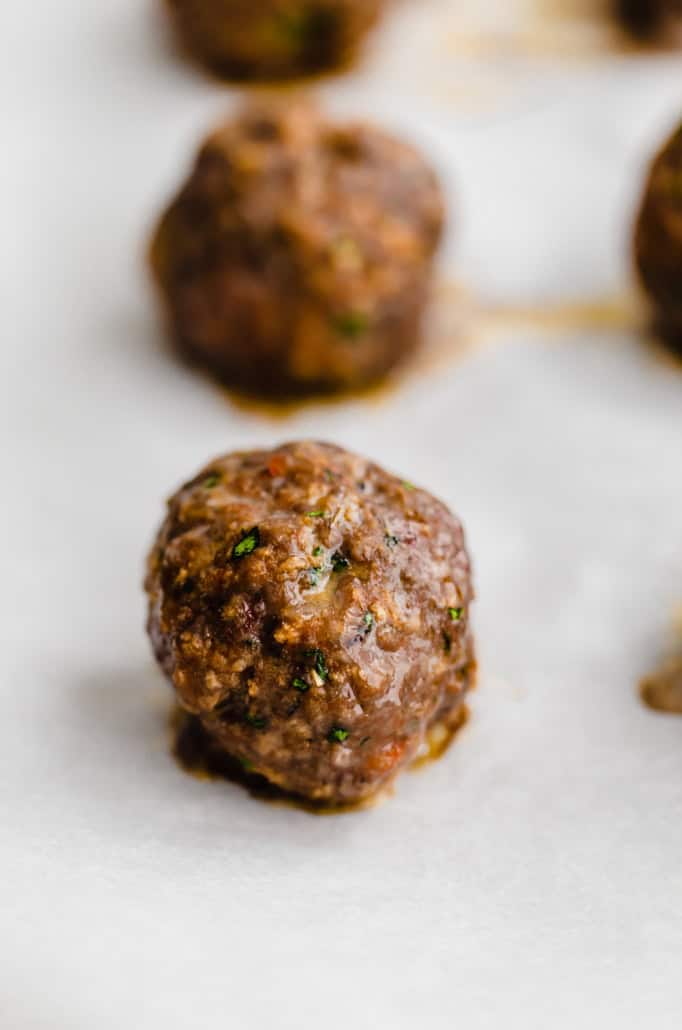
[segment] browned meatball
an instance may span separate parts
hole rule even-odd
[[[636,261],[642,283],[654,305],[656,320],[663,336],[676,345],[682,348],[682,124],[653,162],[636,228],[635,239]]]
[[[454,725],[475,672],[469,614],[473,591],[462,526],[441,502],[365,459],[328,444],[305,442],[284,445],[275,450],[229,454],[212,462],[172,497],[148,563],[149,631],[156,656],[173,685],[182,706],[197,716],[214,743],[280,788],[315,801],[347,804],[372,794],[416,754],[434,722]]]
[[[410,146],[370,126],[329,123],[305,102],[292,105],[252,105],[208,139],[201,150],[191,177],[160,223],[152,247],[152,265],[167,307],[172,331],[180,347],[226,383],[260,395],[278,396],[339,390],[377,381],[417,345],[432,272],[432,259],[442,230],[443,206],[436,178],[421,156]]]
[[[180,40],[187,50],[217,74],[230,79],[279,79],[333,68],[351,58],[386,6],[386,0],[167,0]]]
[[[616,0],[616,7],[625,26],[636,35],[645,38],[658,38],[673,45],[682,46],[682,0]]]

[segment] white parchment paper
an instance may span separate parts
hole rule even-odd
[[[424,145],[441,172],[452,209],[438,304],[452,306],[460,289],[470,312],[447,360],[421,365],[384,399],[308,408],[277,422],[243,410],[167,356],[142,264],[146,233],[188,166],[198,141],[235,97],[172,56],[154,3],[45,2],[3,9],[1,214],[3,447],[0,772],[0,1025],[8,1030],[184,1030],[190,1026],[294,1030],[460,1026],[472,1028],[678,1027],[682,1018],[682,720],[649,713],[637,701],[636,682],[664,652],[674,608],[682,599],[682,372],[638,336],[626,244],[645,164],[682,109],[682,59],[619,50],[606,23],[588,17],[586,5],[404,1],[354,73],[315,86],[333,111],[376,118]],[[327,438],[363,452],[438,493],[463,516],[475,562],[481,676],[470,723],[444,761],[401,779],[393,799],[372,811],[328,819],[256,802],[236,786],[189,779],[168,756],[168,697],[143,633],[142,561],[167,493],[213,453],[304,436]]]

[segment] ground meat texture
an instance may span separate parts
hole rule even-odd
[[[238,80],[285,78],[334,68],[351,58],[386,6],[386,0],[167,0],[181,43],[188,52],[221,77]]]
[[[637,224],[635,236],[635,249],[636,261],[642,283],[654,306],[657,323],[662,335],[675,346],[682,347],[682,124],[654,161],[649,177]]]
[[[443,225],[443,206],[436,178],[419,153],[410,146],[368,125],[329,124],[308,103],[251,105],[206,141],[188,182],[163,217],[152,244],[151,263],[165,303],[172,332],[182,351],[212,370],[223,382],[260,396],[291,396],[359,387],[379,379],[417,346],[431,277],[432,261]]]
[[[634,34],[645,39],[658,38],[673,45],[682,46],[682,0],[615,0],[618,13],[624,25]]]
[[[275,450],[231,454],[213,461],[173,496],[148,562],[149,631],[155,653],[185,709],[197,716],[215,744],[278,787],[313,801],[335,804],[355,802],[372,794],[416,754],[434,723],[456,724],[475,669],[469,619],[473,590],[462,526],[440,501],[364,459],[329,444],[306,442],[285,445]]]

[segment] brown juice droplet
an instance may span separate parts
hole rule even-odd
[[[677,605],[673,612],[672,625],[673,642],[670,654],[655,671],[641,681],[639,687],[641,699],[649,707],[657,711],[667,713],[682,714],[682,605]]]
[[[643,701],[648,707],[660,712],[682,714],[682,657],[674,659],[669,659],[655,672],[643,680],[640,685],[640,694]]]

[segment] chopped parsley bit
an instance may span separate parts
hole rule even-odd
[[[451,636],[447,632],[443,632],[443,639],[444,651],[447,655],[451,653],[452,645],[452,640]]]
[[[366,628],[366,633],[369,633],[373,627],[375,623],[375,619],[373,613],[368,611],[364,616],[363,620]]]
[[[450,617],[453,622],[457,622],[461,620],[464,610],[462,607],[451,607],[447,609]]]
[[[362,738],[360,742],[359,743],[359,747],[363,747],[365,744],[369,742],[371,738],[370,736],[365,736],[367,737]]]
[[[343,743],[349,736],[349,731],[341,727],[333,727],[328,734],[327,739],[329,743]]]
[[[217,473],[211,473],[203,480],[202,486],[206,489],[211,489],[215,487],[220,481],[221,476]]]
[[[317,509],[306,512],[306,517],[315,518],[320,518],[326,516],[327,512],[322,509]]]
[[[319,678],[324,682],[328,679],[329,674],[324,654],[320,649],[312,649],[304,652],[305,656],[312,659],[313,667]]]
[[[414,484],[409,481],[405,480],[403,480],[401,486],[402,484],[403,488],[409,491],[415,490],[415,488]]]
[[[312,553],[314,557],[317,557],[321,555],[323,551],[323,548],[319,545],[314,548]]]
[[[348,568],[350,564],[347,558],[337,551],[332,555],[332,567],[334,572],[339,572]]]
[[[304,679],[300,677],[295,677],[292,682],[292,687],[302,693],[307,692],[310,688],[310,684]]]
[[[325,479],[329,482],[333,481],[336,477],[336,473],[329,468],[325,468],[324,473]]]
[[[248,760],[244,759],[240,760],[240,764],[245,772],[252,772],[255,768],[253,763]]]
[[[252,529],[243,533],[240,539],[233,549],[232,554],[232,559],[240,559],[249,555],[260,545],[260,533],[258,527],[253,527]]]
[[[346,339],[353,340],[357,339],[368,331],[369,327],[369,318],[367,314],[357,311],[349,311],[336,316],[332,321],[333,327],[338,334]]]
[[[303,14],[285,14],[283,13],[276,16],[275,23],[279,34],[292,44],[299,44],[305,37],[307,30],[307,20]]]
[[[336,17],[333,13],[313,8],[291,13],[282,13],[275,16],[274,23],[279,35],[297,54],[300,49],[308,46],[310,42],[327,38],[334,23],[332,19]]]
[[[254,716],[247,712],[246,718],[246,722],[250,725],[259,730],[263,729],[267,726],[267,721],[264,717]]]
[[[308,570],[309,577],[311,585],[314,586],[318,585],[320,577],[323,571],[322,567],[313,567]]]
[[[388,547],[391,548],[397,546],[400,542],[399,538],[395,536],[390,534],[385,534],[385,541]]]

